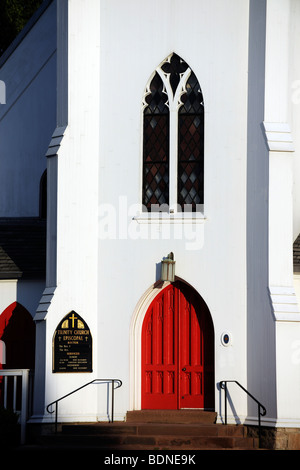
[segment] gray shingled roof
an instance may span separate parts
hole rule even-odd
[[[24,279],[44,279],[46,270],[46,221],[39,218],[0,218],[0,279],[9,279],[22,277]]]
[[[20,269],[16,265],[13,261],[7,254],[1,246],[0,247],[0,279],[15,279],[21,277],[22,273]]]

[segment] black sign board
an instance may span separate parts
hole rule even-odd
[[[89,328],[83,319],[75,312],[71,311],[59,324],[53,336],[53,373],[77,373],[92,372],[92,337]]]

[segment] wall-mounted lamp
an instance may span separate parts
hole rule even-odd
[[[161,280],[163,281],[167,281],[174,282],[175,280],[175,266],[174,255],[171,251],[167,257],[162,260],[161,265]]]

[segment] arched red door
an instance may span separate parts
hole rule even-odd
[[[168,286],[159,293],[152,302],[145,316],[142,329],[142,409],[174,409],[191,408],[214,409],[214,333],[210,313],[204,301],[193,288],[183,283],[177,282]]]
[[[9,369],[27,368],[34,369],[35,359],[35,324],[29,312],[22,305],[15,301],[0,314],[0,338],[4,343],[6,347],[6,362],[4,368]]]

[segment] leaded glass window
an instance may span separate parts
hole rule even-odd
[[[179,206],[181,210],[187,210],[196,211],[198,206],[204,204],[204,108],[202,92],[197,78],[186,62],[176,54],[171,54],[156,70],[146,90],[144,98],[143,129],[143,204],[147,211],[155,210],[159,207],[172,206]]]
[[[147,209],[151,211],[151,206],[169,204],[169,109],[167,103],[167,95],[164,90],[163,82],[157,71],[150,83],[149,92],[145,99],[147,105],[144,110],[144,136],[143,179],[143,202]]]
[[[179,109],[178,122],[178,204],[183,208],[185,204],[191,205],[192,210],[195,211],[197,204],[203,204],[204,196],[203,191],[204,181],[203,177],[204,173],[203,169],[204,165],[204,114],[202,93],[197,78],[192,71],[186,83],[185,92],[181,97],[182,104]]]

